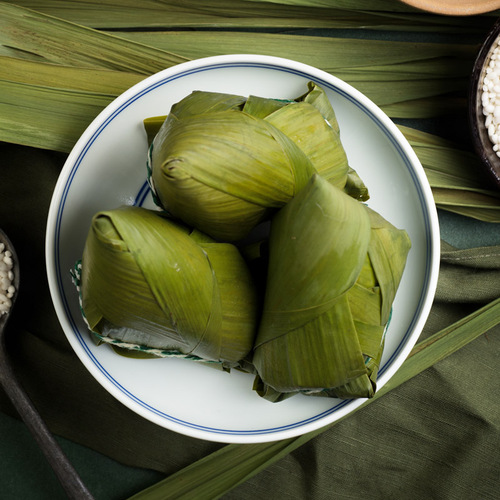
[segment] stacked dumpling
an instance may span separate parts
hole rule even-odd
[[[144,120],[150,143],[147,173],[159,211],[122,207],[95,215],[84,250],[79,278],[83,314],[98,341],[110,342],[132,350],[160,356],[179,355],[254,373],[256,393],[271,401],[278,401],[297,393],[345,398],[370,397],[375,393],[377,371],[383,351],[385,331],[410,248],[409,237],[365,205],[369,191],[350,165],[341,143],[339,126],[326,93],[311,81],[306,93],[292,100],[273,99],[196,91],[173,106],[168,116]],[[265,221],[270,225],[264,238],[251,242],[257,226]]]

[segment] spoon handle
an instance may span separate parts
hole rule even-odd
[[[20,384],[16,377],[7,354],[4,335],[0,335],[0,381],[5,391],[40,447],[55,473],[69,498],[73,500],[92,500],[93,497],[64,453]]]

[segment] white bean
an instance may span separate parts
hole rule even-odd
[[[12,305],[12,299],[15,293],[15,288],[12,283],[14,278],[14,275],[12,270],[13,266],[12,253],[8,250],[4,249],[6,248],[4,243],[0,243],[0,315],[6,314],[10,309]]]

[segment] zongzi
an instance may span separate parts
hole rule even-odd
[[[206,235],[165,217],[158,212],[126,205],[116,209],[97,213],[93,219],[84,250],[81,265],[80,289],[82,309],[89,327],[101,341],[115,342],[119,345],[161,355],[181,355],[220,363],[229,368],[252,351],[257,321],[255,288],[244,259],[233,244],[216,242]]]
[[[375,212],[326,181],[320,175],[314,175],[306,187],[272,219],[269,240],[269,270],[263,311],[253,357],[253,364],[258,374],[254,387],[260,395],[272,401],[278,401],[297,393],[302,393],[345,398],[373,396],[376,384],[376,375],[383,349],[385,327],[388,323],[392,305],[405,265],[411,243],[405,231],[397,229]]]
[[[235,241],[244,237],[261,221],[283,206],[303,188],[314,173],[319,173],[332,184],[358,199],[368,199],[368,191],[354,171],[349,167],[347,157],[341,142],[339,128],[333,108],[322,89],[311,82],[306,93],[293,100],[274,99],[251,96],[247,98],[229,94],[195,91],[174,105],[152,141],[148,157],[150,183],[159,205],[174,216],[219,240]],[[151,137],[151,126],[159,120],[145,120],[145,125]]]

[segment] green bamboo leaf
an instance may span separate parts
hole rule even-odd
[[[464,151],[447,147],[429,147],[428,145],[411,142],[412,146],[423,165],[425,165],[429,182],[436,187],[478,190],[479,191],[485,188],[480,175],[478,175],[482,168],[479,157],[469,151]]]
[[[332,428],[343,419],[339,419],[328,426],[298,437],[269,443],[241,445],[237,444],[228,445],[131,497],[130,500],[161,500],[196,498],[219,498],[247,480],[328,429]],[[500,298],[417,344],[401,367],[395,374],[375,395],[372,399],[368,399],[357,411],[374,402],[407,381],[411,379],[487,332],[500,323]]]
[[[119,5],[111,0],[104,0],[100,2],[52,0],[15,0],[16,4],[91,27],[107,29],[147,28],[151,29],[179,27],[224,27],[239,28],[243,27],[282,28],[336,28],[381,29],[450,32],[482,32],[490,26],[489,18],[476,16],[471,18],[431,15],[425,15],[403,5],[390,3],[390,8],[385,8],[378,2],[369,2],[370,8],[362,8],[358,2],[333,3],[328,1],[321,6],[304,4],[291,5],[278,2],[270,2],[235,0],[213,0],[208,4],[200,0],[166,0],[162,1],[146,0],[139,5],[132,0],[122,0]],[[399,7],[399,12],[394,11]]]
[[[435,200],[440,206],[445,207],[449,205],[475,208],[490,209],[498,210],[500,207],[500,195],[495,196],[491,196],[475,192],[467,192],[463,190],[459,190],[438,188],[433,188],[433,195]]]
[[[4,29],[0,34],[0,46],[19,57],[32,57],[36,59],[29,69],[25,66],[14,67],[15,59],[9,58],[8,77],[2,93],[2,114],[5,125],[0,131],[0,139],[33,146],[68,151],[85,127],[103,106],[103,95],[109,94],[105,104],[131,83],[140,79],[139,75],[166,67],[187,57],[173,58],[168,52],[104,34],[7,4],[0,4]],[[314,64],[325,69],[331,66],[331,61],[338,61],[341,66],[346,66],[389,63],[397,66],[410,57],[412,61],[440,57],[460,61],[473,56],[469,47],[440,44],[410,44],[394,42],[351,40],[347,47],[344,40],[318,37],[304,37],[292,43],[293,37],[282,38],[276,34],[256,34],[257,39],[262,36],[261,45],[273,50],[288,46],[298,58],[303,57],[306,63],[313,54],[322,56]],[[407,100],[416,94],[403,82],[392,82],[394,92],[373,88],[374,99],[397,93],[403,101],[382,106],[390,116],[407,117],[435,115],[441,109],[450,109],[450,103],[440,95],[433,98],[427,103],[421,99]],[[115,74],[107,76],[92,72],[82,78],[82,85],[77,87],[77,72],[72,72],[69,67],[76,67],[81,75],[84,71],[82,65],[98,68],[121,68]],[[241,38],[241,43],[254,50],[257,46],[247,38],[248,33],[230,34]],[[39,60],[54,61],[68,69],[59,71],[56,65],[36,66]],[[39,101],[41,93],[49,94],[47,103]],[[38,82],[32,81],[39,72],[44,77]],[[220,33],[219,46],[224,46],[224,34]],[[177,35],[164,37],[175,43]],[[70,99],[75,103],[63,113]],[[39,34],[33,43],[31,35],[32,31]],[[116,77],[115,84],[111,91],[111,79]],[[202,48],[208,45],[205,40],[200,40]],[[75,95],[70,97],[67,90],[76,91]],[[24,134],[15,134],[16,129],[22,130]],[[78,50],[73,50],[73,44],[78,44]],[[435,90],[440,93],[440,87],[436,84]],[[21,109],[11,108],[14,103]],[[32,117],[25,111],[32,110]],[[47,130],[39,130],[49,124]],[[58,96],[56,88],[61,90]]]
[[[364,264],[370,239],[370,222],[365,207],[329,184],[318,176],[314,176],[306,187],[273,218],[270,236],[269,272],[265,303],[257,345],[269,341],[301,326],[329,309],[337,299],[354,285]],[[320,242],[311,246],[311,241]],[[320,285],[326,281],[328,286]]]
[[[460,215],[478,220],[483,222],[498,223],[500,222],[500,216],[499,212],[498,207],[492,208],[491,209],[485,208],[477,208],[473,206],[464,206],[446,205],[438,206],[446,211],[454,213]]]
[[[393,103],[379,106],[389,116],[396,119],[400,118],[405,119],[423,119],[441,116],[451,116],[455,115],[461,111],[465,113],[467,101],[464,97],[458,97],[454,94],[444,95]]]
[[[92,68],[104,68],[148,75],[187,60],[186,59],[146,45],[130,41],[27,9],[6,3],[0,2],[0,54],[38,61]]]
[[[93,69],[39,62],[0,56],[0,138],[4,141],[60,151],[69,151],[95,116],[117,96],[144,78],[143,75],[99,68]]]
[[[420,12],[420,11],[404,3],[399,2],[395,3],[390,0],[362,0],[358,1],[354,0],[271,0],[276,3],[288,6],[306,6],[312,8],[328,6],[343,9],[362,10],[386,12]],[[263,2],[264,4],[270,0],[253,0],[257,3]]]
[[[179,119],[190,118],[194,116],[209,113],[226,111],[231,110],[240,111],[246,102],[246,98],[242,96],[231,94],[214,92],[200,91],[195,91],[173,105],[170,114],[174,115]]]
[[[293,102],[289,100],[281,100],[268,98],[257,96],[250,95],[246,100],[242,109],[242,111],[247,113],[258,118],[265,119],[270,115],[275,112]]]
[[[379,79],[375,76],[369,81],[369,72],[365,75],[361,76],[360,80],[343,78],[341,70],[337,75],[346,81],[371,99],[378,105],[384,109],[390,104],[403,102],[412,105],[416,108],[416,103],[410,103],[418,99],[431,98],[438,95],[445,96],[453,91],[458,91],[466,89],[467,83],[467,79],[453,79],[451,82],[446,79],[435,79],[435,78],[416,80],[404,80],[395,85],[391,85],[391,92],[388,92],[388,87],[391,83],[386,79]],[[412,116],[419,115],[416,109]],[[394,116],[394,112],[390,113]]]
[[[449,140],[433,134],[409,127],[402,125],[396,125],[400,130],[411,143],[419,145],[444,147],[448,147],[452,148],[457,145]]]
[[[370,219],[371,231],[370,245],[368,251],[368,256],[373,269],[376,284],[380,288],[381,296],[380,315],[379,322],[374,322],[375,325],[385,325],[389,320],[393,302],[404,270],[406,266],[406,260],[411,244],[408,236],[405,231],[399,230],[374,210],[368,209]]]
[[[347,156],[341,142],[339,133],[334,129],[317,108],[307,102],[300,102],[293,105],[285,106],[274,112],[264,119],[280,130],[295,143],[299,146],[311,162],[315,170],[331,183],[342,189],[345,185],[349,168]],[[333,116],[334,124],[338,124]]]
[[[80,67],[75,65],[68,66],[57,64],[0,56],[0,81],[18,82],[27,85],[57,89],[63,89],[102,94],[115,95],[120,94],[143,79],[143,75],[108,69]]]
[[[149,146],[151,145],[155,137],[159,131],[164,122],[168,115],[160,115],[162,116],[149,117],[144,119],[143,122],[144,127],[147,137]]]
[[[68,89],[63,89],[5,81],[0,81],[0,139],[8,142],[58,151],[69,152],[90,123],[116,96],[112,95]]]
[[[471,63],[477,51],[477,46],[463,45],[457,50],[445,44],[440,44],[443,50],[441,56],[433,58],[424,53],[424,58],[397,62],[391,62],[391,51],[389,50],[387,56],[387,62],[380,64],[370,64],[367,57],[366,65],[360,66],[348,66],[344,67],[334,66],[333,71],[336,67],[344,74],[342,78],[348,80],[365,76],[366,79],[386,78],[388,80],[403,80],[434,78],[452,79],[457,78],[466,78],[470,77]],[[382,50],[382,46],[376,48],[377,52]],[[406,42],[390,42],[397,44]],[[417,53],[421,50],[417,48]]]
[[[340,133],[340,128],[331,103],[327,96],[321,87],[311,82],[308,84],[308,92],[303,96],[299,100],[309,103],[317,109],[336,133]]]
[[[331,36],[291,35],[272,33],[217,31],[163,31],[146,31],[144,32],[120,32],[120,37],[176,53],[191,59],[215,55],[241,53],[255,53],[285,57],[312,65],[329,72],[354,70],[359,67],[359,72],[363,73],[365,68],[377,72],[394,72],[399,75],[407,73],[414,76],[420,70],[423,74],[440,75],[448,80],[455,76],[464,76],[468,66],[469,70],[477,52],[477,46],[468,44],[426,43],[414,43],[402,41],[370,40],[359,38],[346,38]]]
[[[317,7],[322,7],[326,5],[332,6],[343,9],[368,10],[386,11],[395,12],[414,12],[415,9],[405,4],[396,3],[395,5],[391,0],[380,0],[376,2],[372,0],[362,0],[358,1],[348,0],[273,0],[274,3],[285,5],[300,5],[314,8]],[[258,3],[260,2],[265,3],[270,0],[253,0]]]
[[[421,161],[432,189],[437,206],[442,209],[476,219],[491,222],[500,222],[500,193],[496,190],[490,188],[485,182],[483,176],[479,175],[483,168],[478,157],[469,151],[461,150],[452,142],[428,133],[402,126],[398,126],[409,141]]]

